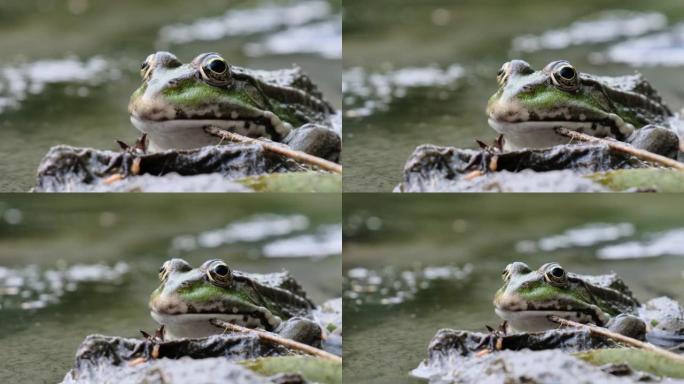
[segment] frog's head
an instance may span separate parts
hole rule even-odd
[[[490,97],[486,109],[489,125],[505,137],[509,149],[547,147],[568,142],[568,138],[556,134],[555,129],[561,127],[599,137],[614,137],[621,140],[630,135],[639,123],[631,110],[620,105],[621,99],[616,92],[609,93],[600,79],[579,72],[569,62],[562,60],[551,62],[539,71],[535,71],[527,62],[520,60],[513,60],[504,64],[499,70],[497,76],[499,87],[496,93]]]
[[[135,127],[148,134],[154,146],[160,149],[176,148],[181,149],[194,148],[218,143],[218,139],[202,132],[203,127],[214,126],[252,137],[267,136],[277,141],[289,133],[293,126],[300,126],[305,121],[294,113],[298,109],[289,105],[298,99],[291,96],[292,101],[286,106],[273,95],[275,91],[243,69],[232,66],[217,53],[206,53],[198,55],[188,64],[183,64],[172,53],[158,52],[148,56],[141,66],[142,85],[132,94],[129,105],[130,118]],[[281,90],[280,95],[286,95],[289,91],[296,94],[297,90]]]
[[[568,274],[558,263],[546,263],[535,271],[522,262],[515,262],[508,265],[503,272],[502,276],[504,284],[495,294],[494,303],[496,315],[507,321],[514,330],[533,332],[556,328],[557,324],[548,321],[548,316],[553,315],[583,323],[590,322],[601,325],[606,323],[611,315],[618,314],[605,312],[610,306],[601,306],[605,297],[601,297],[600,290],[576,275]]]
[[[220,330],[209,323],[208,319],[220,319],[233,323],[249,327],[259,327],[269,330],[276,328],[280,323],[283,315],[271,301],[266,299],[251,281],[244,277],[235,275],[226,263],[219,259],[206,261],[201,267],[194,269],[183,259],[171,259],[162,265],[159,275],[161,285],[152,293],[149,303],[152,317],[159,323],[164,325],[171,339],[176,335],[199,337],[220,332]]]

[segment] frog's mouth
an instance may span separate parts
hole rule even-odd
[[[218,328],[208,322],[212,319],[219,319],[234,324],[250,328],[262,328],[270,331],[276,328],[282,321],[279,317],[274,315],[263,307],[252,312],[216,313],[207,312],[205,313],[183,313],[177,314],[165,313],[153,310],[150,313],[152,318],[158,323],[164,325],[167,330],[175,337],[204,337],[213,334],[220,333]]]
[[[291,124],[278,118],[275,114],[267,111],[260,117],[252,119],[208,119],[204,118],[192,119],[149,120],[132,115],[130,117],[131,123],[140,131],[149,135],[151,140],[162,149],[189,149],[216,144],[221,140],[203,131],[204,128],[212,126],[252,138],[267,137],[276,141],[281,141],[293,128]]]
[[[568,143],[570,139],[557,133],[555,128],[562,128],[587,134],[597,137],[611,137],[620,140],[624,140],[635,130],[634,126],[625,122],[615,114],[609,114],[605,121],[543,120],[517,121],[506,121],[492,117],[488,117],[488,124],[499,133],[503,134],[510,149],[529,148],[545,148]]]
[[[534,121],[512,122],[498,120],[490,118],[488,122],[491,127],[499,133],[504,135],[508,148],[512,149],[529,148],[545,148],[568,143],[570,139],[557,133],[555,128],[565,128],[572,131],[584,132],[599,137],[613,137],[613,133],[610,127],[601,125],[595,122],[579,121]]]
[[[525,332],[538,332],[558,328],[558,324],[550,321],[548,316],[555,316],[569,320],[575,321],[581,323],[595,322],[594,316],[588,313],[581,311],[547,310],[506,310],[495,307],[495,312],[500,318],[504,320],[515,330]]]

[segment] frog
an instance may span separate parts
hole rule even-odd
[[[159,273],[160,286],[152,292],[149,302],[151,317],[164,328],[164,339],[173,340],[184,338],[201,338],[223,333],[224,330],[213,325],[209,320],[218,319],[245,327],[262,329],[305,344],[320,347],[323,332],[320,326],[311,319],[311,313],[316,307],[306,294],[299,283],[286,271],[266,274],[247,273],[231,269],[226,262],[220,259],[207,260],[198,268],[193,268],[186,260],[175,258],[163,263]]]
[[[644,304],[640,304],[623,280],[614,273],[599,275],[584,275],[568,272],[559,264],[555,262],[544,263],[538,270],[532,270],[526,263],[514,262],[506,266],[502,274],[503,286],[496,292],[493,302],[496,314],[505,321],[510,331],[529,332],[541,332],[552,329],[558,328],[558,324],[548,320],[551,315],[585,324],[589,323],[610,329],[615,332],[641,340],[648,340],[662,346],[672,346],[684,343],[684,312],[677,302],[666,297],[655,298]]]
[[[557,128],[563,128],[596,137],[612,139],[630,144],[634,147],[675,159],[680,153],[679,118],[672,112],[649,82],[640,73],[615,77],[594,75],[578,71],[568,60],[554,60],[540,70],[533,69],[530,64],[522,60],[513,60],[503,64],[497,74],[498,90],[489,98],[486,109],[489,125],[505,138],[504,150],[512,151],[529,148],[533,149],[546,148],[568,143],[572,140],[555,132]]]
[[[212,52],[199,54],[189,63],[182,63],[173,53],[161,51],[149,55],[142,63],[140,73],[143,83],[131,95],[128,109],[131,123],[140,131],[149,137],[149,151],[179,150],[190,149],[219,144],[221,139],[207,132],[206,127],[216,127],[252,138],[260,138],[288,145],[293,149],[338,162],[341,145],[341,139],[334,129],[335,110],[324,98],[316,86],[300,67],[270,71],[248,69],[229,63],[218,53]]]

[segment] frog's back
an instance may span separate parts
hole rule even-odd
[[[663,102],[662,98],[647,80],[639,73],[633,75],[617,76],[613,77],[609,76],[598,76],[582,73],[580,77],[583,83],[592,85],[606,93],[610,100],[636,112],[645,123],[658,123],[673,115],[668,106]]]
[[[316,85],[311,80],[303,71],[300,67],[296,66],[288,69],[281,69],[269,71],[265,70],[254,70],[235,66],[230,68],[234,74],[251,76],[265,84],[279,88],[300,90],[323,101],[323,96]]]
[[[633,313],[639,305],[639,303],[625,283],[614,273],[602,275],[580,275],[571,273],[567,275],[574,281],[578,281],[582,282],[582,286],[587,289],[594,299],[601,303],[601,305],[609,308],[613,311],[619,313]]]
[[[305,303],[311,308],[316,307],[307,297],[306,293],[298,282],[286,271],[276,273],[262,274],[255,274],[237,271],[233,271],[235,278],[244,278],[252,281],[260,292],[269,292],[271,296],[283,297],[289,295],[298,299],[295,301]]]

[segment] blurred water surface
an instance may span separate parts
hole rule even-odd
[[[557,261],[570,272],[590,274],[618,273],[641,302],[664,294],[684,303],[684,262],[681,236],[684,226],[680,209],[683,198],[673,195],[647,199],[643,196],[531,195],[490,196],[462,195],[400,196],[344,195],[344,275],[345,381],[356,383],[419,383],[407,375],[427,354],[427,345],[438,329],[445,328],[485,331],[484,325],[497,326],[502,322],[494,313],[492,301],[495,292],[502,285],[501,272],[512,261],[521,261],[536,269],[546,262]]]
[[[140,337],[139,329],[149,332],[158,327],[150,317],[147,302],[150,294],[158,285],[158,271],[163,262],[173,257],[183,258],[195,267],[212,258],[223,258],[233,269],[259,273],[290,271],[316,303],[341,296],[341,198],[335,195],[262,197],[208,195],[187,197],[170,195],[128,196],[44,196],[40,199],[15,195],[0,197],[0,362],[0,382],[58,383],[72,366],[77,347],[87,335],[96,333],[128,337]],[[282,243],[287,243],[287,253],[283,253]]]
[[[33,185],[37,166],[50,147],[59,144],[117,150],[116,139],[132,143],[139,134],[129,121],[127,109],[129,95],[140,85],[139,67],[147,55],[158,50],[169,50],[186,63],[202,52],[219,52],[230,64],[257,69],[289,68],[296,63],[308,73],[332,104],[338,108],[341,104],[341,21],[339,0],[205,0],[191,2],[180,0],[156,1],[54,0],[7,0],[0,3],[0,153],[0,191],[26,191]]]
[[[624,75],[639,70],[661,94],[672,109],[678,111],[684,106],[684,79],[681,75],[684,65],[684,3],[678,0],[649,1],[645,0],[579,0],[575,1],[513,0],[411,1],[407,0],[344,1],[344,138],[345,190],[354,192],[391,191],[401,179],[404,164],[417,145],[427,143],[464,148],[476,148],[475,138],[492,143],[496,132],[488,126],[484,110],[488,99],[497,90],[496,73],[503,63],[516,58],[526,60],[537,70],[554,60],[567,59],[579,70],[598,75]]]

